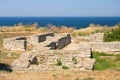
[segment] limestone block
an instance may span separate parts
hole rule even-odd
[[[86,70],[92,70],[93,68],[94,62],[95,64],[95,59],[86,58],[84,61],[84,66]]]

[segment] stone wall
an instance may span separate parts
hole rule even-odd
[[[120,42],[91,42],[90,45],[93,51],[106,52],[110,52],[115,54],[116,53],[120,53]]]
[[[46,33],[48,34],[39,35],[35,36],[38,37],[38,42],[42,42],[45,41],[48,36],[53,37],[54,37],[54,33]]]
[[[38,61],[40,64],[38,65],[40,68],[40,70],[57,70],[64,69],[61,67],[66,66],[71,70],[76,70],[74,69],[81,70],[92,70],[93,68],[93,66],[95,62],[95,60],[90,58],[91,54],[89,50],[87,53],[83,53],[80,51],[58,51],[60,50],[53,52],[51,51],[43,53],[44,54],[39,54],[37,57]],[[61,65],[58,65],[58,61],[61,61]],[[30,67],[29,69],[35,69],[31,67]],[[45,66],[46,67],[42,68],[40,67]]]
[[[47,36],[52,36],[53,38],[54,34],[52,33],[46,33],[48,34],[44,34],[32,36],[24,36],[11,38],[3,39],[3,47],[4,49],[14,51],[12,50],[17,51],[25,51],[27,47],[27,46],[31,45],[35,45],[41,42],[45,41]]]
[[[90,56],[91,58],[91,54],[90,49],[84,49],[84,51],[81,50],[83,49],[76,51],[70,51],[58,50],[54,50],[46,51],[39,53],[35,54],[30,52],[26,53],[24,53],[19,57],[21,58],[19,58],[12,63],[12,66],[13,70],[38,70],[36,71],[41,70],[39,71],[46,70],[59,70],[64,69],[63,66],[69,68],[69,70],[92,70],[93,68],[94,62],[95,64],[95,59],[91,59]],[[35,62],[36,60],[37,64],[37,65],[34,64],[33,66],[31,63],[31,62]],[[58,63],[61,62],[61,64]]]
[[[25,51],[26,49],[27,43],[24,37],[24,40],[22,36],[21,38],[16,37],[14,38],[3,39],[3,48],[7,50],[17,51],[15,50],[20,51]]]
[[[65,47],[66,46],[71,43],[71,36],[68,34],[58,34],[60,35],[56,34],[55,35],[54,37],[47,37],[45,41],[40,43],[36,45],[35,45],[33,50],[37,52],[39,51],[52,50],[61,49]]]
[[[54,33],[47,33],[45,34],[36,35],[32,36],[28,36],[27,39],[28,45],[35,45],[41,42],[45,41],[48,36],[53,37],[54,35]]]
[[[9,50],[19,50],[23,51],[27,49],[25,48],[30,45],[36,45],[42,42],[45,42],[42,44],[46,44],[45,46],[51,47],[51,49],[61,49],[70,43],[71,43],[71,37],[68,33],[67,35],[65,34],[64,36],[59,34],[59,36],[55,36],[54,33],[45,33],[47,34],[42,34],[33,36],[19,37],[4,39],[3,42],[3,48]],[[88,37],[86,38],[93,42],[101,42],[103,41],[104,33],[94,33],[96,34],[92,34]],[[48,38],[50,39],[46,38],[50,36],[50,37],[54,37],[52,38]]]
[[[95,34],[91,34],[87,36],[79,36],[78,39],[81,40],[83,39],[84,40],[91,42],[103,42],[104,34],[105,33],[93,33]]]
[[[93,33],[95,34],[91,34],[90,37],[91,41],[94,42],[103,42],[104,34],[105,33]]]

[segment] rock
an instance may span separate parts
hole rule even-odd
[[[92,70],[94,66],[95,62],[95,59],[86,58],[84,61],[84,66],[86,70]]]

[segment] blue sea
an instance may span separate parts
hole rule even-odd
[[[120,17],[0,17],[0,26],[12,26],[16,24],[16,25],[21,22],[25,25],[30,24],[34,24],[32,23],[37,22],[39,25],[40,26],[44,27],[45,26],[49,23],[50,24],[52,24],[58,26],[64,25],[69,27],[73,27],[78,29],[80,28],[84,28],[90,26],[88,25],[92,23],[94,24],[98,24],[103,26],[104,25],[112,26],[118,24],[120,21]]]

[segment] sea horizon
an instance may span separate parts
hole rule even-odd
[[[28,17],[29,16],[24,17],[20,17],[16,16],[18,17],[12,16],[8,16],[4,17],[0,17],[0,26],[13,26],[18,24],[19,23],[23,23],[23,25],[32,24],[35,22],[37,22],[41,28],[42,27],[43,27],[47,25],[48,24],[50,24],[58,26],[64,25],[64,26],[77,28],[77,29],[81,28],[85,28],[88,27],[92,22],[92,24],[104,26],[104,25],[111,26],[118,25],[116,24],[120,23],[120,17],[118,16],[119,17],[115,16],[109,16],[111,17],[107,16],[105,16],[99,17],[101,16],[96,16],[92,17],[94,16],[88,16],[90,17],[84,16],[80,17],[79,15],[79,17],[73,16],[69,16],[65,17],[63,16],[59,17],[61,16],[57,17],[50,16],[46,17],[48,16],[42,17],[36,17],[32,16]]]

